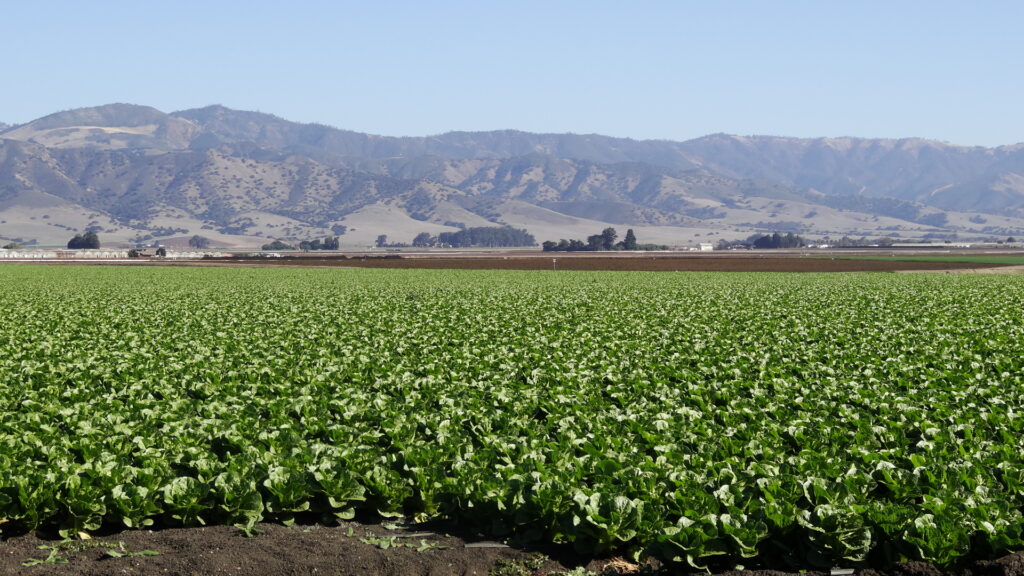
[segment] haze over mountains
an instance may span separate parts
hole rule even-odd
[[[455,231],[460,226],[508,225],[529,230],[538,239],[583,238],[608,226],[634,229],[640,241],[682,246],[721,239],[742,239],[756,232],[792,232],[815,238],[857,236],[909,239],[998,239],[1024,235],[1024,144],[983,149],[915,139],[741,137],[718,134],[683,142],[634,140],[593,135],[524,133],[519,131],[455,132],[429,137],[382,137],[215,106],[167,114],[146,106],[115,104],[56,113],[22,125],[0,125],[0,237],[57,246],[87,227],[97,231],[105,244],[155,238],[174,243],[198,233],[228,246],[255,246],[273,237],[293,242],[341,233],[342,248],[367,247],[382,233],[392,241],[408,242],[419,232]]]

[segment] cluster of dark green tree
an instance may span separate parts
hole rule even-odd
[[[286,243],[280,240],[275,240],[270,243],[262,245],[261,249],[265,251],[283,251],[300,249],[304,251],[319,250],[339,250],[340,243],[338,237],[326,237],[323,239],[317,239],[310,241],[301,241],[297,247]]]
[[[323,240],[317,239],[310,241],[301,241],[299,244],[299,249],[306,251],[317,250],[338,250],[340,245],[337,235],[332,237],[325,237]]]
[[[419,233],[413,240],[412,247],[450,247],[454,248],[475,247],[497,248],[510,247],[535,246],[536,242],[535,238],[525,230],[504,226],[499,227],[472,227],[453,232],[443,232],[434,236],[426,232]]]
[[[588,236],[586,242],[575,239],[569,240],[561,239],[557,242],[551,241],[546,241],[542,243],[543,251],[552,252],[597,251],[620,250],[634,250],[643,249],[638,245],[633,229],[628,229],[624,239],[616,243],[617,231],[610,227],[605,229],[599,234]]]
[[[764,235],[752,241],[752,246],[756,249],[766,249],[797,248],[802,247],[806,245],[805,239],[798,235],[794,235],[791,231],[783,236],[776,232],[771,235]]]
[[[285,243],[280,240],[274,240],[273,242],[266,244],[262,245],[261,249],[265,251],[274,251],[295,250],[296,247]]]
[[[90,231],[83,234],[77,234],[68,242],[67,247],[69,249],[98,249],[101,245],[98,236],[95,232]]]
[[[717,249],[721,250],[741,248],[769,249],[790,248],[798,248],[806,246],[809,243],[801,236],[790,233],[783,235],[776,232],[770,235],[764,234],[755,234],[749,237],[745,240],[739,240],[729,241],[724,239],[719,241],[717,245]]]

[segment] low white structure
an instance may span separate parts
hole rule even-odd
[[[698,246],[698,250],[701,251],[713,251],[715,246],[711,243],[699,243]]]
[[[25,260],[48,259],[56,259],[57,255],[55,251],[37,250],[13,249],[0,249],[0,259],[9,260]]]
[[[69,250],[37,250],[22,248],[18,249],[0,249],[0,259],[11,260],[49,260],[64,259],[87,260],[99,260],[120,259],[128,257],[128,251],[123,249]]]
[[[111,260],[128,259],[135,260],[135,258],[129,258],[128,249],[95,249],[73,250],[67,249],[47,250],[21,249],[0,249],[0,260]],[[173,259],[201,259],[205,257],[221,258],[228,255],[222,252],[200,251],[172,251],[168,250],[164,258]],[[154,258],[159,258],[147,250],[144,255],[145,259]]]
[[[197,259],[201,259],[205,257],[221,258],[225,256],[225,254],[220,252],[200,251],[192,251],[182,252],[172,251],[168,250],[165,258]]]

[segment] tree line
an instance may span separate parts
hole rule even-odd
[[[323,250],[339,250],[340,242],[338,236],[333,236],[320,239],[315,239],[311,241],[303,241],[299,242],[298,246],[288,244],[280,240],[275,240],[270,243],[262,245],[261,249],[265,251],[283,251],[300,249],[304,251]]]
[[[323,240],[319,239],[315,239],[311,241],[303,241],[299,243],[299,249],[304,251],[317,250],[338,250],[340,245],[339,239],[336,235],[332,237],[325,237]]]
[[[561,239],[557,242],[548,240],[542,243],[543,252],[601,251],[618,250],[634,250],[645,249],[645,246],[639,245],[632,229],[628,229],[623,240],[616,243],[618,233],[614,228],[608,227],[598,234],[588,236],[586,242],[576,239]]]
[[[436,235],[432,235],[428,232],[422,232],[416,235],[411,243],[413,247],[425,248],[432,247],[463,248],[472,247],[495,248],[535,246],[536,241],[533,235],[522,229],[518,229],[507,226],[498,227],[472,227],[453,232],[442,232]],[[401,247],[406,246],[401,244],[388,243],[386,235],[379,235],[376,243],[377,247]]]
[[[806,239],[791,232],[784,234],[775,233],[769,234],[755,234],[744,240],[739,240],[729,241],[724,239],[719,241],[716,247],[720,250],[739,248],[771,249],[792,248],[800,248],[808,245]]]
[[[783,235],[776,232],[771,235],[764,235],[754,240],[752,244],[755,249],[768,249],[799,248],[805,246],[806,243],[804,238],[791,232]]]

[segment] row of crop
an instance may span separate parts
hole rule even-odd
[[[917,557],[943,563],[1021,548],[1022,487],[1022,283],[1011,278],[795,277],[763,275],[522,274],[337,271],[183,271],[18,269],[2,271],[17,289],[0,296],[0,378],[8,388],[0,398],[0,509],[9,526],[59,525],[69,533],[111,524],[229,522],[250,529],[261,517],[285,522],[300,514],[347,517],[358,511],[455,519],[491,534],[574,543],[581,551],[631,550],[692,563],[826,565]]]

